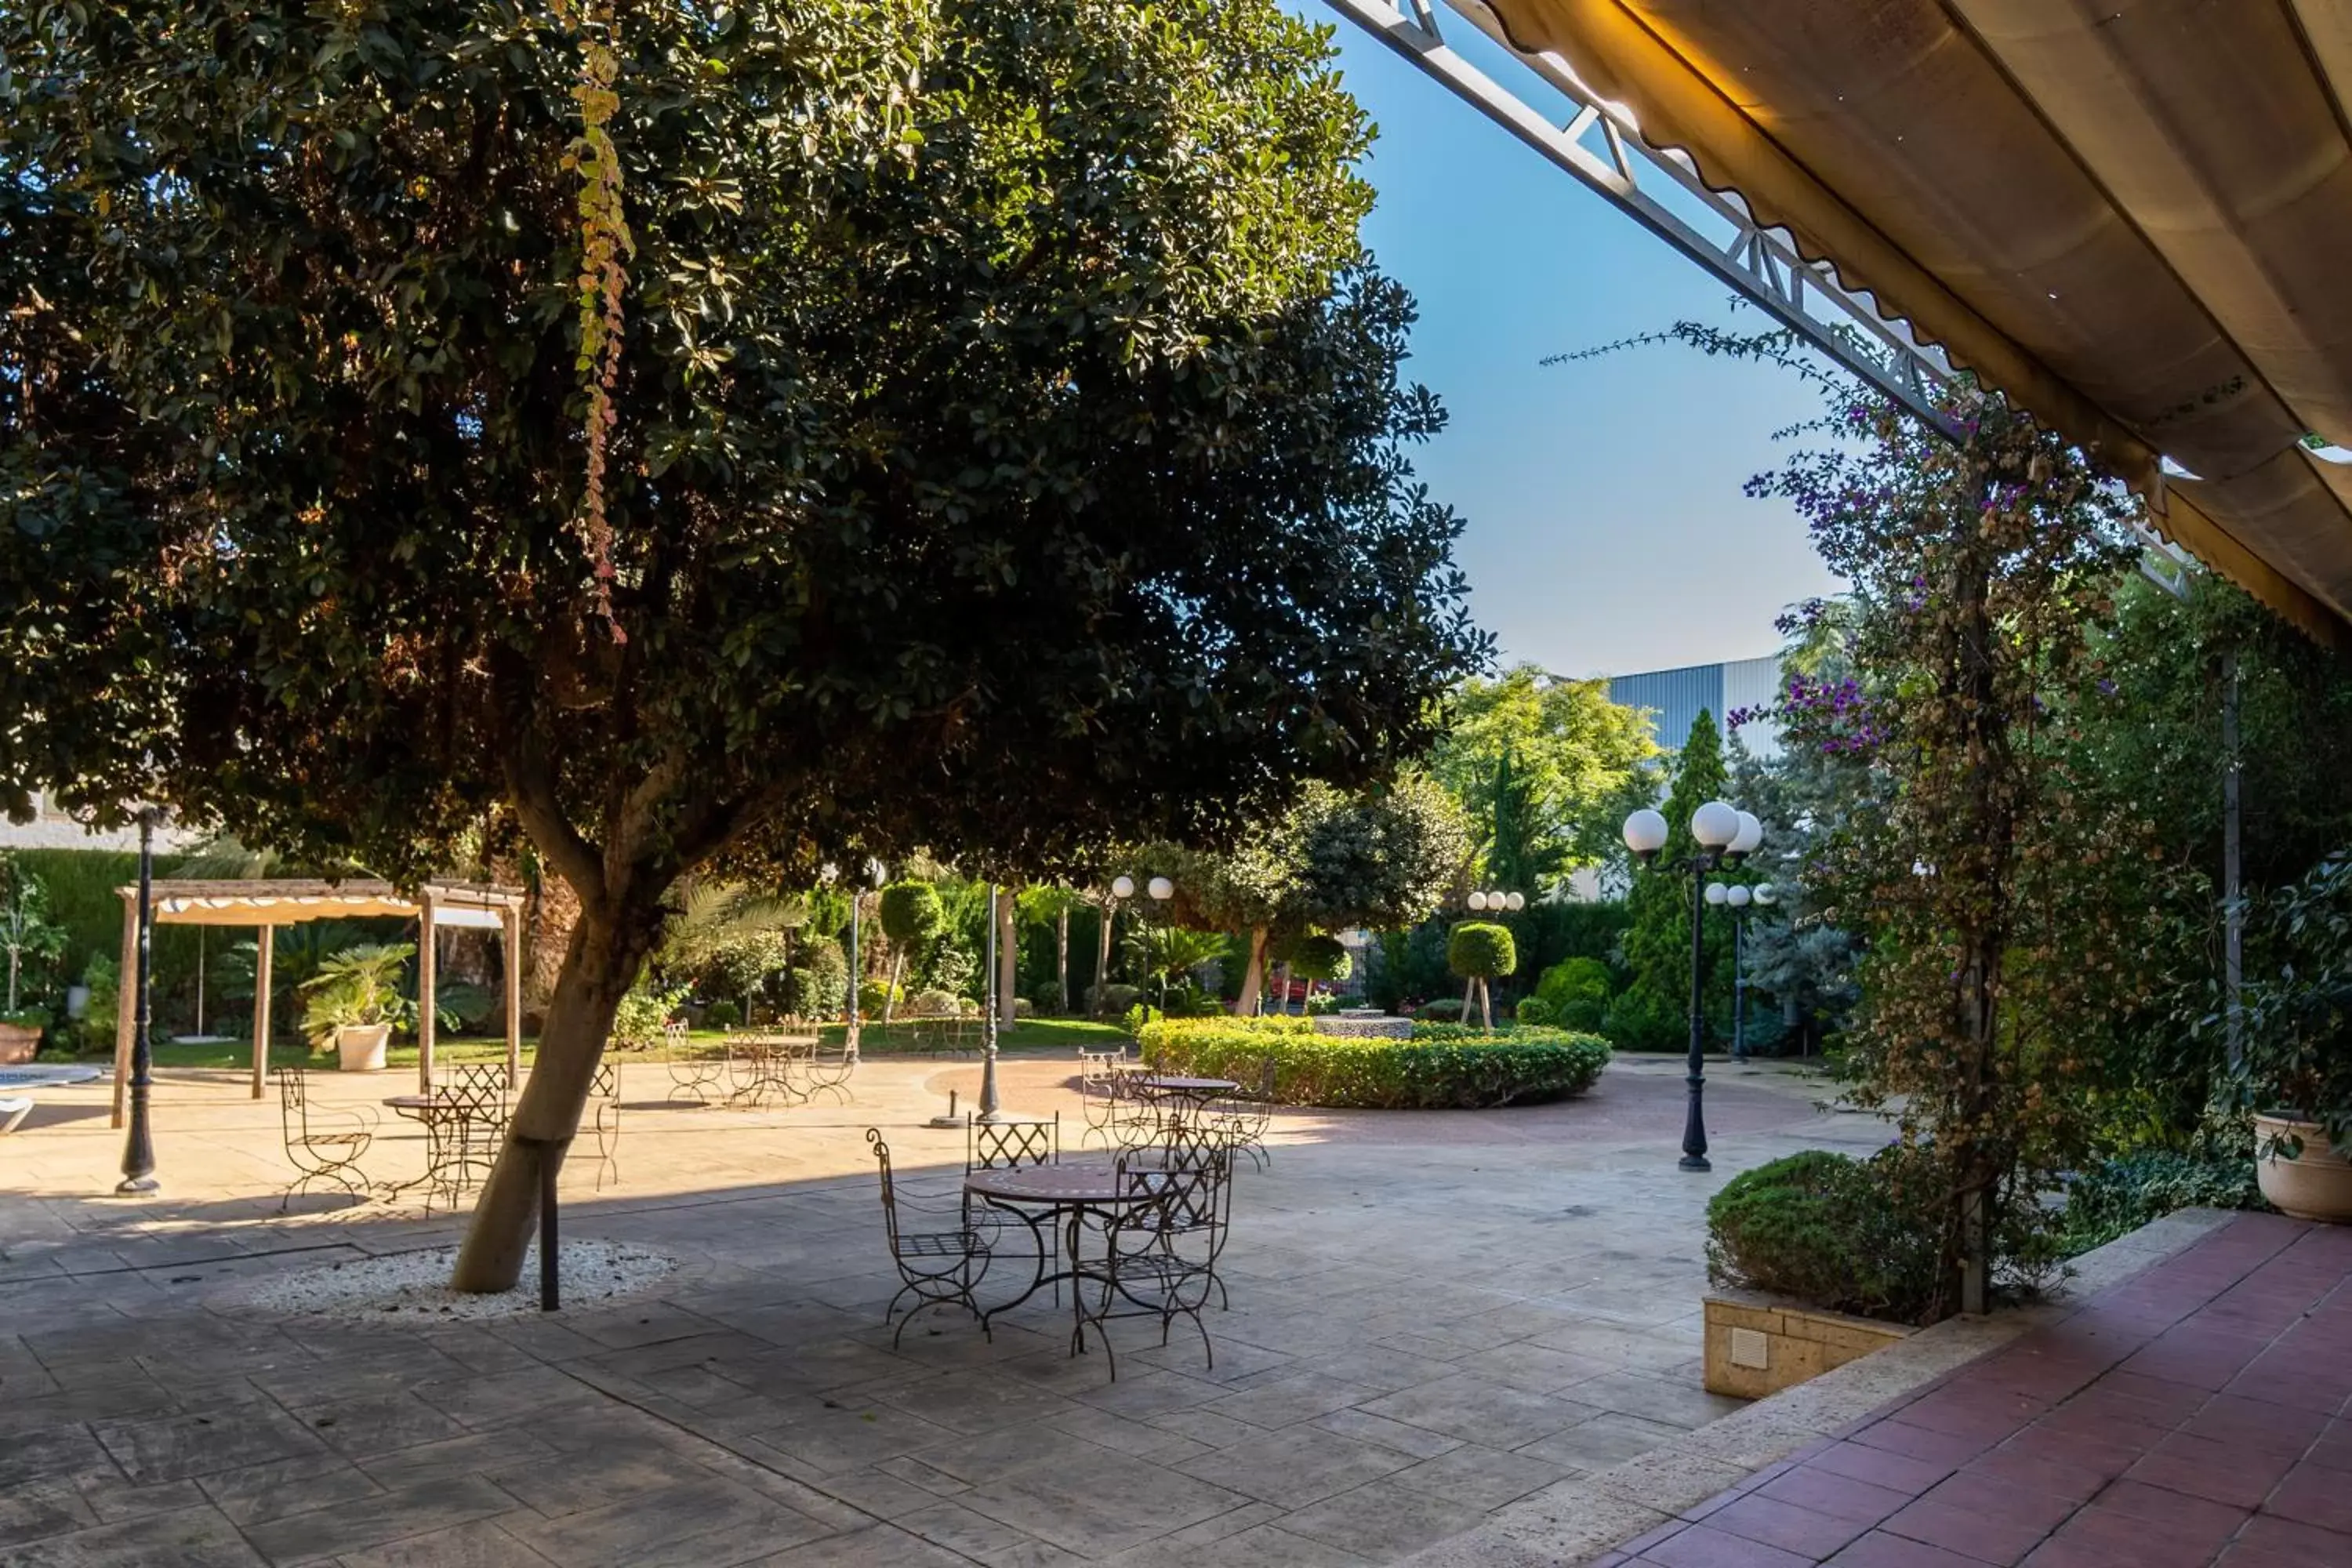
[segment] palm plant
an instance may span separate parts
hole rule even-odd
[[[321,1047],[341,1028],[407,1024],[414,1016],[414,1004],[401,994],[400,985],[406,963],[416,955],[415,943],[367,943],[346,948],[323,960],[315,974],[300,987],[308,995],[304,1015],[306,1030]]]

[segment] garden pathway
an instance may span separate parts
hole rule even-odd
[[[2330,1568],[2352,1563],[2352,1228],[2312,1226],[2273,1215],[2240,1215],[2168,1260],[2089,1299],[2078,1309],[1883,1407],[1831,1440],[1810,1447],[1594,1562],[1594,1568],[1961,1568],[2019,1564],[2031,1568]]]
[[[455,1223],[396,1209],[275,1218],[277,1112],[227,1080],[168,1079],[158,1108],[166,1197],[136,1205],[101,1197],[120,1138],[104,1128],[102,1089],[46,1095],[46,1121],[0,1142],[0,1565],[341,1563],[350,1568],[807,1564],[1332,1568],[1394,1561],[1539,1489],[1643,1453],[1734,1407],[1698,1389],[1701,1211],[1733,1171],[1806,1144],[1875,1142],[1874,1123],[1816,1112],[1810,1086],[1769,1070],[1723,1077],[1709,1093],[1718,1170],[1697,1179],[1674,1169],[1683,1096],[1673,1063],[1621,1060],[1584,1100],[1506,1112],[1285,1115],[1269,1172],[1243,1172],[1227,1266],[1234,1307],[1210,1316],[1217,1357],[1126,1325],[1116,1384],[1097,1357],[1067,1358],[1066,1321],[1044,1298],[999,1321],[992,1345],[961,1319],[925,1318],[894,1352],[879,1312],[891,1289],[863,1128],[883,1125],[919,1192],[943,1198],[960,1184],[962,1135],[922,1128],[950,1086],[971,1095],[976,1067],[875,1058],[858,1075],[858,1105],[762,1111],[662,1110],[663,1069],[630,1064],[620,1184],[599,1195],[567,1171],[566,1234],[646,1243],[684,1260],[656,1297],[497,1325],[332,1325],[257,1317],[229,1298],[245,1279],[292,1267],[449,1241]],[[1008,1061],[1007,1103],[1076,1117],[1066,1061]],[[324,1078],[326,1092],[358,1099],[401,1086]]]

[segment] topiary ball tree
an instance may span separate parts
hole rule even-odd
[[[947,931],[946,912],[936,889],[929,882],[910,880],[891,884],[880,895],[879,916],[884,933],[892,944],[890,980],[884,998],[882,1022],[886,1027],[890,1023],[908,952],[925,951]]]
[[[1352,959],[1346,947],[1336,938],[1327,934],[1314,934],[1301,938],[1293,945],[1288,957],[1289,972],[1311,983],[1333,983],[1346,979],[1352,971]]]
[[[1484,1026],[1491,1032],[1492,1021],[1491,994],[1488,984],[1492,978],[1512,974],[1517,967],[1516,943],[1509,928],[1493,922],[1465,921],[1454,925],[1449,938],[1447,952],[1449,969],[1466,982],[1463,1015],[1465,1024],[1474,998],[1479,1005]]]

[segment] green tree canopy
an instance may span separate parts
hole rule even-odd
[[[1412,307],[1360,250],[1368,122],[1339,85],[1328,37],[1264,0],[818,0],[619,8],[609,130],[632,242],[604,454],[612,576],[583,542],[583,489],[578,45],[551,7],[469,0],[346,8],[271,0],[131,0],[0,15],[0,780],[120,807],[157,763],[171,805],[255,844],[416,877],[491,819],[491,847],[522,834],[583,904],[513,1136],[558,1141],[572,1132],[613,1013],[658,936],[669,888],[698,866],[772,886],[808,882],[819,859],[929,847],[978,872],[1045,874],[1112,836],[1227,838],[1320,775],[1353,788],[1423,746],[1435,698],[1486,655],[1449,554],[1460,523],[1413,483],[1404,448],[1441,426],[1434,400],[1398,377]],[[519,1268],[540,1157],[511,1140],[487,1187],[458,1282],[500,1288]]]
[[[1518,664],[1495,679],[1466,679],[1451,695],[1445,731],[1430,755],[1429,771],[1466,808],[1476,833],[1475,847],[1486,879],[1531,893],[1546,889],[1568,870],[1606,859],[1616,831],[1611,810],[1631,785],[1646,794],[1658,749],[1642,713],[1609,700],[1605,682],[1557,679],[1532,664]]]

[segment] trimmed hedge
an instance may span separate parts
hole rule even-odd
[[[1143,1054],[1168,1071],[1253,1081],[1264,1058],[1276,1063],[1276,1097],[1282,1103],[1357,1109],[1481,1109],[1567,1099],[1590,1088],[1611,1058],[1606,1040],[1553,1030],[1522,1029],[1486,1036],[1454,1030],[1451,1037],[1404,1040],[1313,1034],[1303,1018],[1154,1021],[1140,1035]]]
[[[1712,1282],[1792,1297],[1818,1308],[1898,1322],[1926,1322],[1937,1292],[1937,1230],[1934,1216],[1919,1199],[1919,1183],[1905,1181],[1906,1152],[1891,1147],[1864,1161],[1830,1151],[1803,1151],[1736,1174],[1709,1202],[1706,1257]]]

